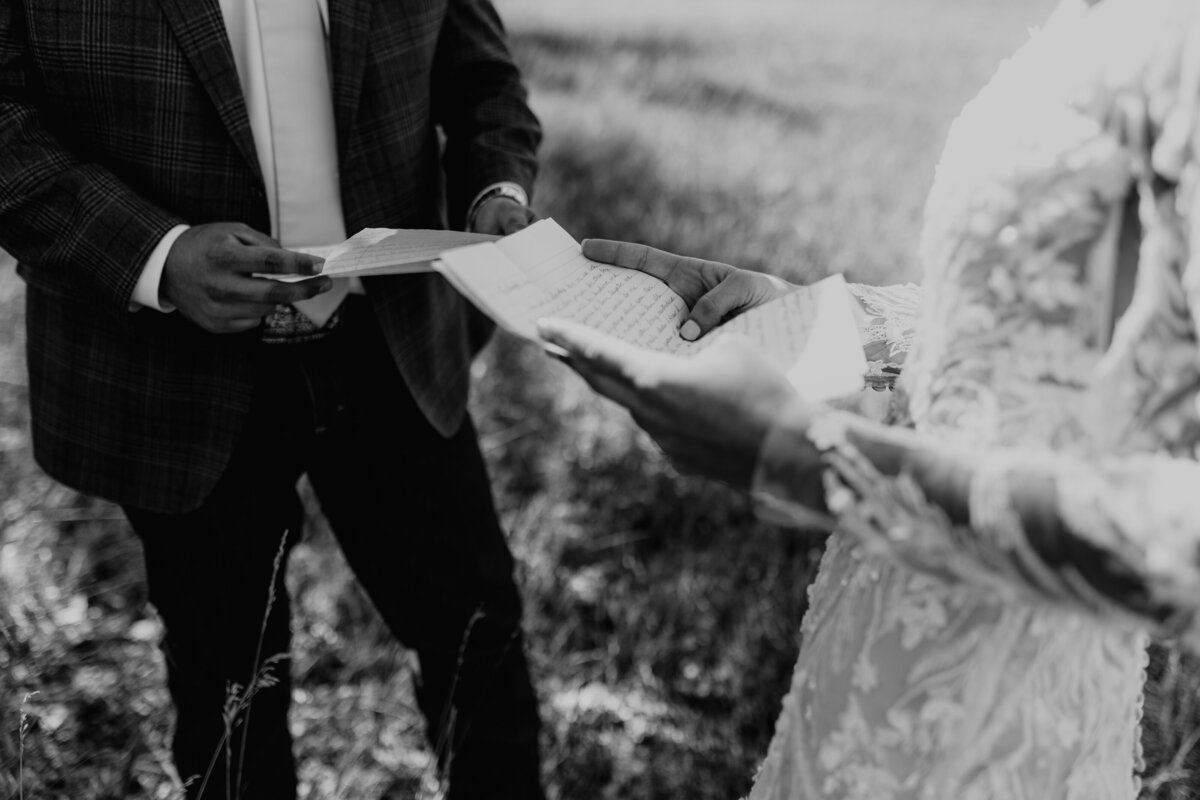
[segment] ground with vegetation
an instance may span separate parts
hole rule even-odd
[[[536,207],[576,235],[631,239],[808,280],[838,270],[854,280],[885,283],[918,277],[915,249],[922,202],[945,131],[956,110],[1050,7],[1048,0],[608,0],[498,0],[547,133]],[[759,524],[743,498],[719,486],[677,476],[622,412],[594,398],[578,380],[529,345],[499,335],[477,364],[473,405],[525,594],[532,666],[543,706],[546,781],[551,798],[735,798],[743,795],[766,748],[798,645],[798,628],[820,540]],[[147,605],[138,544],[113,506],[77,495],[44,477],[31,462],[21,360],[21,288],[10,263],[0,261],[0,798],[178,798],[181,790],[168,760],[170,715],[156,643],[162,628]],[[355,583],[314,503],[310,527],[287,568],[294,609],[294,713],[303,797],[310,799],[435,796],[438,786],[410,691],[410,656],[392,640]],[[1196,796],[1199,670],[1194,660],[1165,645],[1154,650],[1145,724],[1148,799]],[[403,535],[403,524],[380,520],[380,535]]]

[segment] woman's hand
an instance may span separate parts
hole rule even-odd
[[[780,410],[787,404],[790,413],[812,407],[803,401],[782,372],[742,338],[729,335],[694,357],[684,358],[643,350],[584,326],[562,320],[544,320],[538,325],[542,338],[567,352],[563,359],[599,393],[626,407],[640,426],[645,429],[679,469],[720,480],[738,488],[748,488],[753,479],[761,443]]]
[[[582,244],[583,255],[590,260],[642,271],[664,282],[684,300],[690,310],[690,315],[681,326],[680,334],[685,340],[694,341],[731,317],[792,291],[795,287],[779,278],[715,262],[675,255],[639,244],[599,239],[587,239]]]

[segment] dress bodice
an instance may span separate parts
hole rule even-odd
[[[1194,12],[1188,2],[1121,3],[1109,0],[1077,18],[1064,12],[1000,71],[955,122],[930,195],[923,238],[926,300],[905,377],[911,419],[918,428],[967,445],[1025,445],[1090,456],[1121,452],[1192,453],[1200,437],[1195,397],[1200,387],[1200,356],[1184,281],[1182,217],[1175,203],[1181,198],[1171,178],[1153,173],[1155,129],[1166,123],[1163,109],[1179,92],[1180,53]],[[1110,346],[1110,328],[1117,309],[1119,237],[1140,232],[1144,235],[1138,291]],[[1106,68],[1115,53],[1123,53],[1125,61]],[[1075,62],[1071,70],[1061,68],[1065,53]],[[1127,218],[1140,219],[1140,226],[1122,225]]]

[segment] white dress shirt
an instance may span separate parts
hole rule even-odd
[[[270,124],[270,111],[256,4],[253,0],[220,0],[220,7],[246,104],[252,134],[264,179],[273,237],[279,237],[279,211],[275,163]],[[133,293],[133,303],[163,311],[172,311],[173,307],[161,301],[159,291],[163,266],[171,247],[188,226],[182,225],[174,228],[166,234],[149,257]],[[340,200],[334,192],[332,197],[319,198],[326,204],[329,218],[338,230],[326,241],[296,242],[280,242],[285,246],[298,247],[308,245],[336,244],[346,238],[342,223]],[[336,151],[313,153],[313,159],[325,159],[328,169],[336,172]],[[328,30],[328,0],[309,0],[317,3],[324,26]],[[329,121],[332,125],[331,105]]]

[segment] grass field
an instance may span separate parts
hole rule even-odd
[[[632,239],[808,280],[836,270],[866,283],[917,279],[915,252],[922,204],[947,126],[956,111],[1052,5],[1046,0],[608,0],[498,0],[547,134],[536,206],[576,235]],[[545,776],[552,798],[734,798],[743,795],[766,748],[798,645],[797,633],[819,541],[756,523],[745,500],[721,487],[676,476],[625,417],[536,350],[501,335],[477,364],[473,405],[525,594],[532,663],[545,715]],[[20,286],[5,263],[0,280],[0,797],[39,798],[173,798],[180,794],[166,757],[170,720],[156,640],[162,631],[146,602],[138,548],[115,508],[53,485],[30,462],[20,360]],[[390,637],[352,578],[316,511],[289,568],[294,614],[295,731],[304,798],[410,797],[437,788],[408,683],[409,657]],[[1193,798],[1200,670],[1174,649],[1156,649],[1146,723],[1149,798]]]

